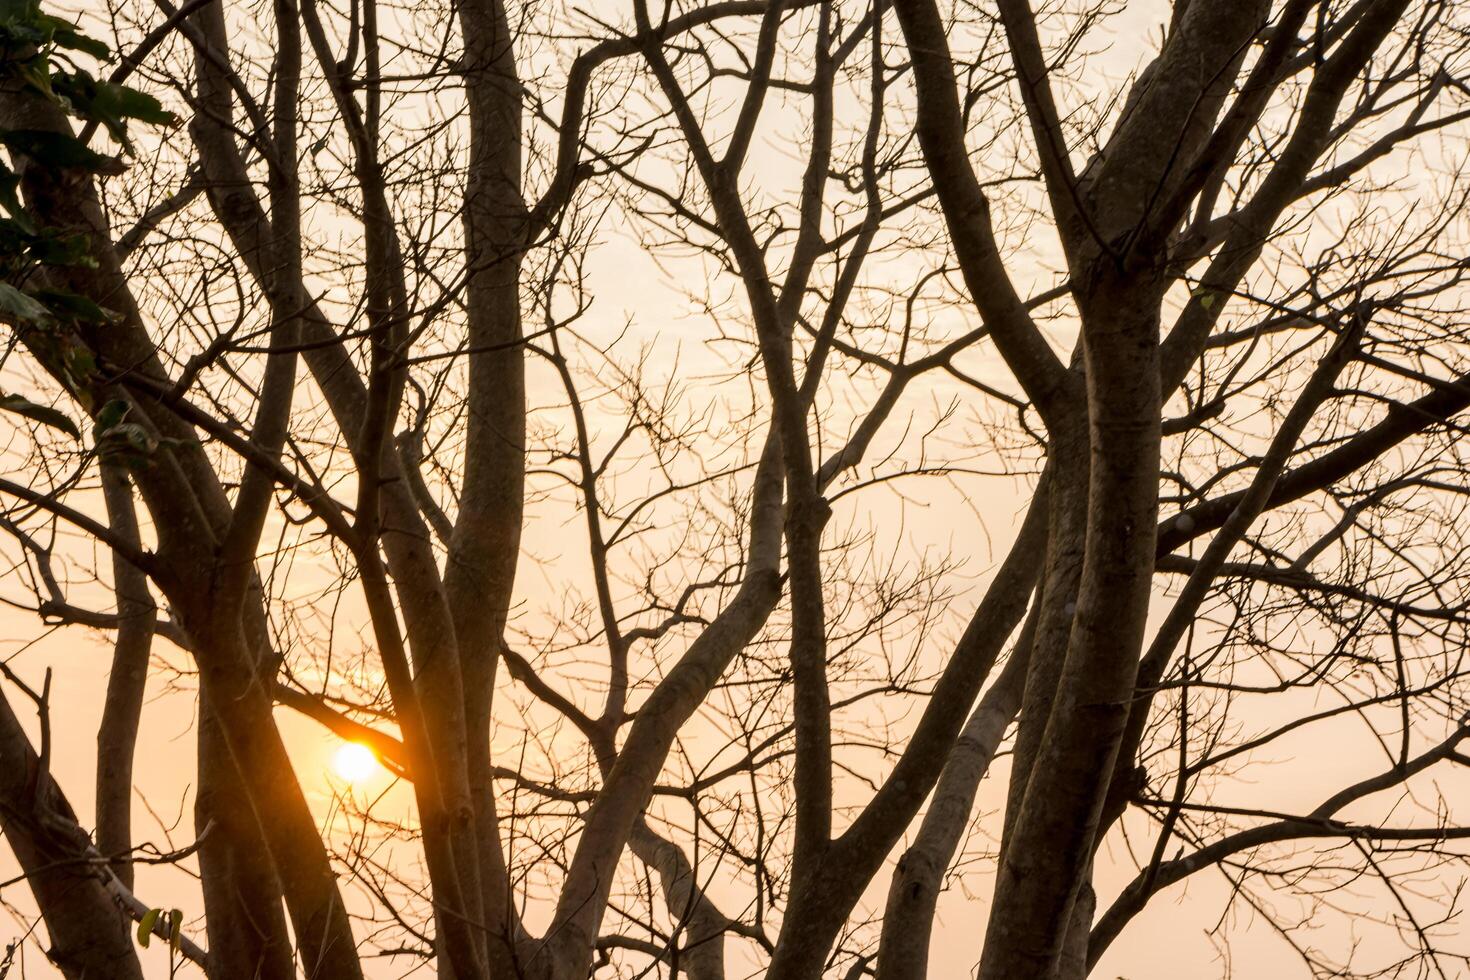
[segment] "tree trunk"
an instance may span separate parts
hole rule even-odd
[[[224,623],[199,622],[210,613],[198,611],[199,604],[210,605],[207,590],[193,590],[190,596],[170,596],[195,643],[204,709],[214,717],[239,777],[240,795],[233,795],[231,785],[212,788],[223,793],[203,801],[211,816],[216,805],[227,802],[237,810],[228,815],[257,822],[288,910],[302,970],[308,978],[324,980],[357,980],[362,974],[355,941],[330,863],[298,778],[292,768],[272,714],[273,699],[247,644],[238,635],[238,619],[231,619],[228,610],[219,611]],[[202,764],[220,758],[208,735],[201,733]],[[230,862],[248,861],[244,851],[234,850],[222,860]],[[252,874],[243,880],[263,888],[264,879]],[[240,803],[248,803],[248,818],[238,812]],[[269,917],[254,920],[263,928]],[[242,864],[229,864],[239,874]],[[197,608],[188,610],[189,597]]]
[[[195,824],[209,943],[208,975],[213,980],[225,980],[242,974],[261,980],[292,980],[296,976],[294,954],[282,901],[282,889],[257,817],[210,702],[202,701],[198,725],[199,785],[195,802]]]
[[[444,583],[460,647],[464,723],[468,742],[467,753],[489,961],[494,974],[514,969],[519,932],[504,864],[489,750],[493,691],[519,556],[524,493],[526,422],[524,349],[521,342],[521,285],[527,214],[521,191],[521,137],[522,91],[516,72],[512,29],[503,4],[495,0],[473,0],[459,6],[470,141],[464,212],[469,385],[465,470]]]
[[[926,980],[936,906],[944,878],[968,826],[978,787],[1020,706],[1036,617],[1035,610],[1005,667],[972,714],[950,754],[913,844],[906,850],[895,867],[884,915],[876,971],[877,980]]]
[[[1100,288],[1083,307],[1091,451],[1085,553],[1070,637],[1051,712],[1024,799],[1009,803],[1019,808],[1005,846],[980,969],[981,980],[1048,975],[1056,966],[1074,901],[1090,858],[1099,816],[1130,705],[1152,585],[1161,426],[1158,362],[1158,297],[1155,290],[1125,280]]]
[[[47,772],[6,699],[0,695],[0,828],[23,870],[51,937],[47,955],[68,980],[142,980],[142,972],[131,938],[128,917],[113,899],[100,878],[103,871],[89,854],[91,844],[61,792]]]
[[[116,551],[112,562],[117,620],[113,659],[97,738],[98,750],[96,774],[96,847],[100,853],[111,860],[114,873],[129,890],[133,885],[131,817],[134,760],[139,720],[145,694],[156,612],[145,574]],[[102,485],[109,522],[113,532],[136,547],[141,547],[130,481],[122,467],[104,462],[101,467]]]

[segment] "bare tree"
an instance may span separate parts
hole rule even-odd
[[[459,980],[643,975],[912,978],[943,972],[930,953],[942,891],[956,883],[988,893],[967,910],[982,979],[1086,976],[1153,899],[1202,872],[1273,930],[1310,975],[1450,975],[1470,966],[1454,932],[1466,828],[1438,777],[1465,763],[1467,548],[1460,418],[1470,405],[1465,339],[1470,19],[1445,0],[1176,1],[1145,37],[1142,5],[908,0],[740,0],[608,10],[477,0],[448,4],[108,0],[79,14],[123,54],[95,71],[57,67],[62,99],[28,76],[0,88],[0,127],[25,220],[80,250],[13,269],[3,299],[12,431],[1,488],[9,599],[55,627],[115,636],[98,746],[96,826],[81,823],[49,758],[49,732],[66,711],[23,655],[3,667],[39,727],[0,701],[3,825],[63,976],[141,976],[130,919],[211,976],[359,978],[382,956]],[[153,848],[129,818],[149,661],[198,712],[193,844]],[[277,720],[284,707],[372,750],[406,790],[411,812],[345,793],[323,814]],[[149,906],[140,860],[197,870],[204,934]],[[151,92],[180,124],[148,133],[90,121],[86,109]],[[1326,947],[1302,932],[1332,916],[1373,934]],[[1006,786],[1001,813],[977,813],[987,774]],[[6,57],[62,51],[40,35]]]

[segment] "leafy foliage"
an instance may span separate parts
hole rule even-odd
[[[64,328],[79,324],[105,324],[112,314],[87,297],[48,285],[37,273],[49,268],[91,265],[85,237],[38,225],[20,200],[21,177],[12,164],[22,156],[41,168],[102,174],[119,172],[119,161],[95,150],[71,132],[19,128],[0,131],[0,143],[10,160],[0,159],[0,320],[19,330],[38,331],[46,335],[39,346],[53,349],[60,376],[79,390],[89,371],[89,359],[67,342]],[[102,127],[124,150],[132,150],[126,130],[130,119],[149,124],[170,124],[174,118],[154,97],[121,84],[97,78],[73,59],[79,55],[104,63],[112,53],[106,44],[82,33],[71,22],[42,12],[38,0],[0,0],[0,85],[27,91],[55,104],[88,127]],[[76,425],[63,414],[13,394],[0,396],[0,408],[79,437]]]

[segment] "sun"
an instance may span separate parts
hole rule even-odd
[[[360,783],[371,779],[383,770],[373,751],[361,743],[347,742],[338,747],[332,761],[332,768],[339,777],[348,783]]]

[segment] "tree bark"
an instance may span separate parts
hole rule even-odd
[[[889,887],[876,966],[876,980],[924,980],[929,976],[928,959],[937,903],[945,875],[969,825],[976,793],[1012,720],[1020,708],[1037,615],[1035,607],[1008,662],[971,715],[949,755],[915,839],[897,862]]]
[[[1091,452],[1085,551],[1075,613],[1056,697],[1027,790],[1007,839],[980,966],[980,980],[1049,975],[1054,969],[1091,850],[1107,784],[1128,714],[1151,588],[1157,505],[1161,416],[1158,374],[1158,312],[1156,291],[1118,282],[1118,288],[1100,290],[1083,309]]]
[[[528,214],[522,194],[522,91],[516,68],[512,29],[503,3],[498,0],[472,0],[458,7],[464,41],[463,68],[468,105],[469,155],[464,212],[469,387],[464,476],[444,583],[459,645],[467,755],[489,963],[495,975],[514,968],[521,931],[511,901],[494,792],[490,746],[495,680],[519,562],[524,493],[526,421],[524,348],[521,344],[521,282]]]
[[[133,888],[131,815],[134,760],[139,722],[146,687],[156,611],[146,576],[121,554],[114,551],[112,563],[117,619],[113,657],[97,739],[96,798],[96,845],[99,852],[111,860],[114,873],[127,888]],[[114,533],[141,550],[141,545],[129,478],[120,466],[104,462],[101,467],[102,485],[109,523]]]
[[[0,695],[0,827],[26,876],[49,932],[50,946],[46,954],[68,980],[96,980],[102,978],[141,980],[143,976],[129,930],[129,918],[109,894],[100,876],[106,871],[93,856],[91,842],[78,825],[74,813],[37,754],[6,699]]]
[[[194,815],[209,946],[206,971],[211,980],[226,980],[241,973],[264,980],[295,980],[295,958],[282,901],[282,887],[273,862],[256,813],[211,702],[201,698],[197,736],[199,782],[195,800]]]

